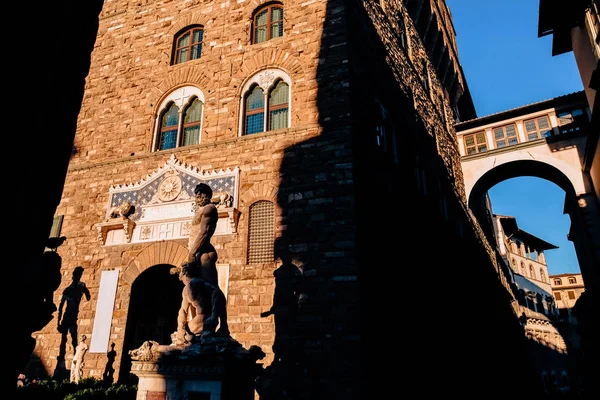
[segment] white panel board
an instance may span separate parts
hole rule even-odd
[[[106,353],[108,350],[116,292],[118,281],[119,270],[113,270],[109,271],[103,271],[101,276],[98,296],[92,334],[89,351],[91,353]]]

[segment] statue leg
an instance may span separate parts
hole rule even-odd
[[[230,333],[227,320],[226,299],[223,292],[219,288],[214,298],[214,302],[213,307],[215,307],[216,313],[219,317],[219,326],[218,333],[223,334],[229,335]]]

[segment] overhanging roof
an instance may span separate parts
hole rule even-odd
[[[504,232],[506,236],[510,238],[514,237],[519,239],[533,249],[538,250],[545,250],[554,249],[558,248],[558,247],[526,231],[519,228],[514,217],[510,216],[503,216],[497,215],[500,219],[502,226]]]
[[[540,0],[539,6],[538,29],[538,37],[553,34],[552,45],[552,55],[554,56],[572,51],[571,33],[571,29],[583,21],[585,14],[585,10],[588,6],[591,0]]]

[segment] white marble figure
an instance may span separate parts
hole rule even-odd
[[[81,378],[83,374],[84,359],[86,352],[87,354],[88,346],[86,342],[88,336],[84,335],[81,335],[79,344],[77,345],[75,353],[71,364],[70,377],[70,382],[78,383]]]

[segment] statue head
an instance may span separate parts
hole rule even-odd
[[[180,275],[181,277],[185,277],[190,279],[196,277],[200,277],[201,275],[200,266],[195,263],[183,263],[180,270]]]
[[[213,194],[213,192],[210,186],[204,183],[200,183],[195,186],[194,193],[196,198],[196,202],[200,204],[200,205],[204,205],[209,204],[212,198]]]

